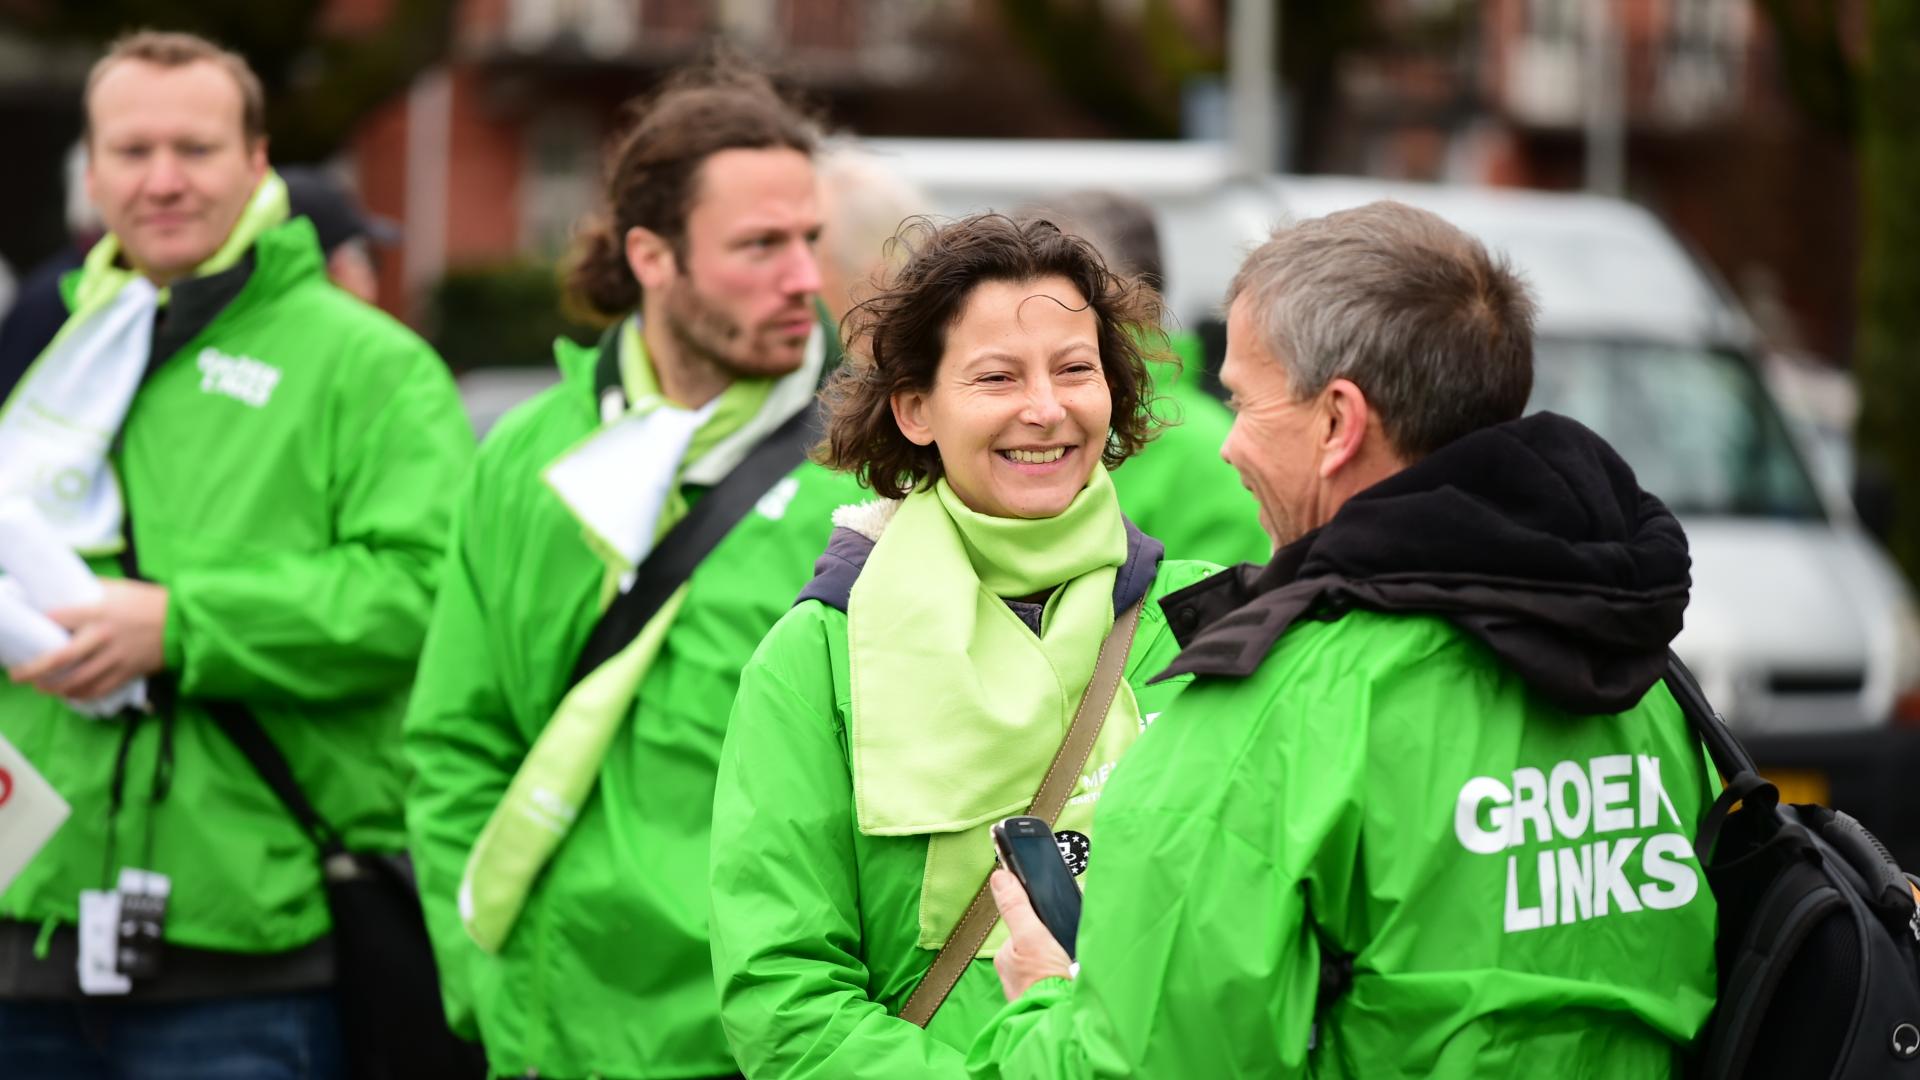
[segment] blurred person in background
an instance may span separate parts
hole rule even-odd
[[[5,314],[10,311],[15,301],[18,285],[11,264],[0,257],[0,322],[4,321]]]
[[[1601,438],[1550,412],[1520,419],[1533,383],[1532,303],[1517,275],[1472,238],[1427,212],[1384,201],[1283,229],[1245,261],[1228,291],[1227,349],[1221,376],[1238,409],[1222,455],[1245,477],[1278,550],[1266,566],[1225,572],[1162,602],[1185,647],[1162,678],[1195,677],[1113,779],[1098,818],[1109,851],[1079,927],[1077,974],[1010,875],[996,871],[993,894],[1011,932],[995,963],[1011,1000],[970,1051],[976,1077],[1674,1076],[1714,1005],[1714,907],[1692,845],[1718,790],[1701,748],[1662,678],[1689,594],[1689,558],[1680,525]]]
[[[1199,337],[1188,330],[1167,330],[1164,341],[1174,354],[1171,358],[1153,348],[1150,363],[1156,409],[1166,414],[1161,436],[1113,476],[1123,512],[1166,544],[1171,556],[1206,560],[1228,565],[1244,561],[1265,562],[1272,545],[1260,527],[1256,505],[1233,470],[1218,454],[1233,419],[1224,405],[1205,390],[1201,381],[1203,358]],[[1164,291],[1165,277],[1158,230],[1151,206],[1137,198],[1110,190],[1085,189],[1030,205],[1021,215],[1042,217],[1094,244],[1115,272],[1140,278],[1149,288]],[[1161,327],[1141,328],[1142,341],[1152,348],[1162,344]]]
[[[840,326],[858,302],[870,295],[904,259],[906,253],[888,245],[908,219],[926,212],[930,201],[921,190],[850,139],[824,145],[817,159],[823,227],[820,249],[822,285],[820,302],[829,336],[830,357],[837,357],[844,345]]]
[[[85,140],[75,144],[66,156],[64,170],[66,195],[64,213],[69,242],[26,272],[19,283],[13,304],[0,315],[0,401],[4,399],[68,318],[68,309],[59,284],[64,276],[79,267],[86,252],[99,240],[103,230],[99,214],[87,196],[85,178],[87,160]]]
[[[1107,474],[1153,437],[1146,367],[1133,327],[1158,322],[1158,295],[1109,271],[1092,247],[1047,223],[986,214],[906,233],[907,264],[853,313],[854,355],[829,384],[825,460],[867,482],[883,499],[839,511],[832,543],[797,606],[772,629],[741,677],[714,801],[712,946],[726,1032],[748,1077],[964,1077],[964,1049],[1003,1003],[989,960],[1001,938],[966,939],[964,913],[985,908],[980,893],[994,858],[988,828],[1009,815],[1026,814],[1082,702],[1110,633],[1124,661],[1110,704],[1086,704],[1093,727],[1083,765],[1070,764],[1054,835],[1095,878],[1111,857],[1093,819],[1107,776],[1185,681],[1146,685],[1178,650],[1157,599],[1212,572],[1212,564],[1165,559],[1161,543],[1126,520]],[[929,971],[951,935],[952,982]]]
[[[262,87],[243,59],[193,35],[141,31],[117,41],[91,71],[85,89],[88,194],[108,228],[70,284],[67,321],[0,409],[0,495],[30,508],[105,581],[98,603],[48,613],[73,635],[66,645],[12,669],[0,692],[0,733],[41,770],[75,812],[0,898],[0,1039],[7,1077],[174,1076],[322,1077],[342,1075],[331,931],[319,851],[209,711],[249,712],[290,764],[294,779],[351,851],[403,850],[398,723],[426,624],[456,481],[468,464],[472,438],[444,365],[415,334],[328,284],[311,223],[288,219],[286,186],[268,167]],[[165,896],[158,943],[115,949],[111,915],[104,953],[90,954],[74,931],[84,889]],[[152,707],[98,718],[80,709],[142,678]]]
[[[814,246],[822,228],[813,165],[814,128],[756,74],[724,68],[686,73],[634,109],[634,122],[608,156],[605,217],[585,225],[571,291],[614,323],[596,348],[555,342],[562,382],[510,413],[490,432],[456,518],[450,556],[404,734],[415,773],[408,814],[450,1019],[482,1040],[499,1074],[626,1080],[734,1075],[736,1068],[721,1028],[708,941],[708,842],[716,765],[740,671],[765,633],[793,603],[828,540],[833,509],[860,497],[854,481],[803,460],[825,355],[814,306],[822,284]],[[680,585],[650,558],[685,543],[671,528],[722,499],[741,514]],[[673,590],[605,662],[583,662],[596,627],[625,586]],[[758,454],[786,445],[789,455],[772,474],[751,467]]]
[[[330,171],[312,167],[290,167],[279,170],[288,187],[291,216],[307,218],[313,225],[326,260],[327,276],[339,287],[369,304],[376,303],[378,284],[374,248],[390,247],[400,238],[396,227],[389,220],[368,215],[346,185]]]

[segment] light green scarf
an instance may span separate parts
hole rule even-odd
[[[458,894],[459,909],[467,932],[482,949],[493,954],[504,945],[540,872],[560,846],[593,788],[606,752],[621,723],[631,714],[634,696],[656,658],[687,591],[684,584],[672,594],[627,647],[589,674],[563,698],[520,766],[469,855]],[[664,506],[658,507],[653,539],[658,541],[689,509],[679,486],[690,465],[752,421],[769,402],[772,380],[733,382],[709,408],[702,423],[671,462],[654,459],[632,463],[637,468],[672,468],[671,481],[664,484]],[[617,337],[622,380],[629,402],[628,415],[611,420],[614,424],[670,406],[663,397],[636,320],[629,319]],[[628,559],[583,521],[589,543],[608,565],[602,605],[611,599],[620,579],[633,568]]]
[[[1099,648],[1113,623],[1113,583],[1128,553],[1125,528],[1107,471],[1096,465],[1086,486],[1061,515],[1045,519],[995,518],[964,506],[945,480],[904,500],[875,545],[849,597],[850,752],[857,825],[867,835],[930,835],[921,906],[921,946],[935,949],[944,941],[993,862],[987,831],[993,822],[1025,811],[1063,738],[1094,670]],[[1089,763],[1095,769],[1117,758],[1139,732],[1138,706],[1123,683]],[[1049,592],[1038,637],[1004,601]],[[1091,818],[1091,800],[1076,809]]]

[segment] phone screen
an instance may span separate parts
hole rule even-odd
[[[1081,893],[1060,852],[1052,831],[1041,819],[1030,817],[1008,818],[994,827],[993,835],[1003,863],[1022,883],[1039,918],[1071,957],[1075,955],[1077,927],[1081,911]]]

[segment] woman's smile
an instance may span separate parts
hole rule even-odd
[[[945,478],[964,504],[977,512],[997,517],[1044,518],[1062,513],[1083,488],[1096,462],[1084,450],[1104,446],[1111,418],[1112,398],[1101,369],[1098,317],[1076,287],[1062,276],[1024,281],[989,281],[974,287],[949,330],[932,390],[905,392],[895,403],[902,432],[917,443],[937,445]]]
[[[1002,458],[1016,466],[1026,466],[1041,468],[1058,464],[1075,448],[1067,446],[1056,446],[1051,448],[1039,449],[1005,449],[998,452]]]

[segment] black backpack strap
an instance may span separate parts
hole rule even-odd
[[[1708,701],[1694,676],[1676,654],[1669,650],[1666,680],[1668,687],[1697,735],[1706,746],[1716,767],[1730,780],[1742,773],[1752,773],[1757,771],[1752,758],[1726,725],[1724,720]]]
[[[633,584],[615,598],[593,629],[572,672],[567,686],[575,685],[630,644],[648,622],[771,486],[801,463],[817,432],[819,408],[815,405],[800,410],[761,440],[733,470],[699,499],[688,513],[661,538],[635,572]]]
[[[1702,866],[1706,865],[1728,816],[1736,804],[1775,806],[1780,798],[1776,786],[1760,775],[1752,758],[1708,700],[1691,672],[1675,653],[1669,650],[1666,680],[1668,687],[1696,735],[1706,747],[1715,766],[1723,776],[1725,786],[1703,821],[1695,841],[1695,853]]]
[[[1778,791],[1774,785],[1756,772],[1742,772],[1731,777],[1703,820],[1694,844],[1696,857],[1703,867],[1707,865],[1727,818],[1736,804],[1751,802],[1757,804],[1778,805]]]
[[[605,402],[609,393],[617,393],[617,412],[624,413],[627,405],[626,393],[620,368],[618,343],[621,323],[617,322],[604,332],[597,345],[597,353],[594,370],[594,382],[593,397],[596,409],[596,415],[605,416]]]

